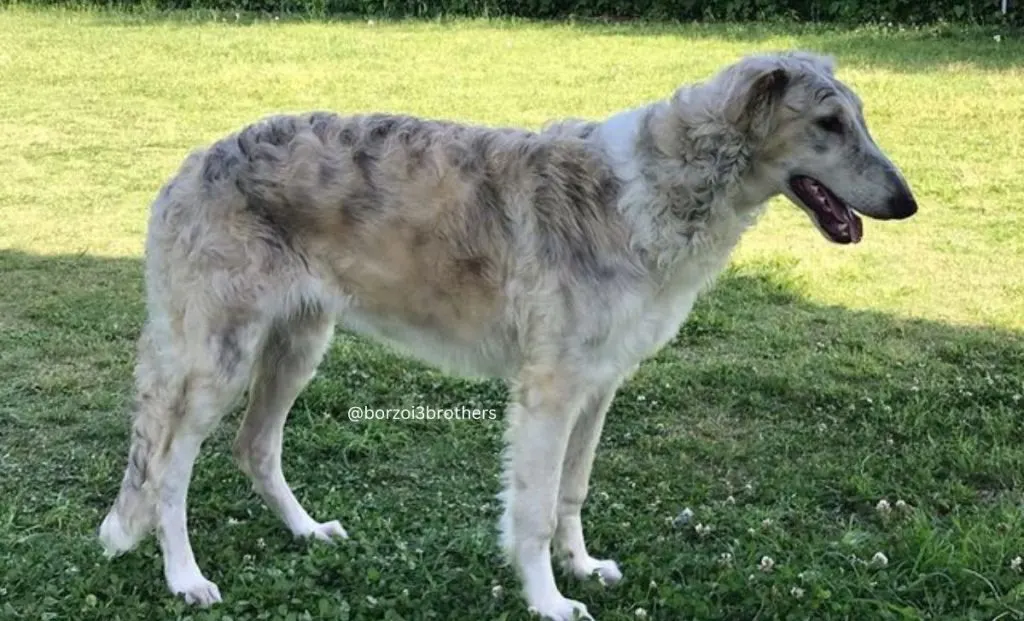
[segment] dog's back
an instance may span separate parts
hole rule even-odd
[[[626,255],[629,234],[615,207],[619,184],[589,136],[593,124],[568,123],[540,132],[476,127],[390,115],[342,117],[327,113],[270,117],[221,140],[189,158],[153,205],[147,252],[158,296],[182,303],[197,291],[219,290],[240,299],[219,298],[221,304],[260,306],[271,315],[287,315],[306,305],[330,306],[337,315],[350,315],[352,326],[379,333],[420,329],[445,342],[473,346],[497,330],[515,329],[515,313],[525,313],[530,292],[538,288],[596,286],[637,270]],[[196,288],[196,281],[217,273],[219,283]]]

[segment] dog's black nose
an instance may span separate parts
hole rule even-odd
[[[890,168],[887,172],[887,176],[888,186],[893,192],[888,201],[886,206],[888,219],[903,219],[908,218],[916,213],[918,208],[917,203],[910,189],[905,181],[902,177],[894,168]]]
[[[894,219],[903,219],[908,218],[916,213],[918,209],[917,203],[911,192],[900,192],[890,198],[887,206],[890,217]]]

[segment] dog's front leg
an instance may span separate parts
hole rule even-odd
[[[622,579],[622,573],[614,560],[599,560],[589,555],[585,543],[581,517],[582,506],[587,497],[591,471],[607,412],[622,380],[615,380],[591,392],[572,430],[564,461],[561,477],[557,513],[557,525],[555,539],[556,549],[565,556],[564,563],[578,578],[585,578],[596,574],[604,584],[613,584]]]
[[[583,618],[590,618],[583,604],[566,598],[558,591],[553,572],[550,546],[557,522],[556,511],[562,466],[571,431],[586,399],[586,394],[575,381],[551,372],[535,374],[522,378],[510,393],[503,496],[505,507],[502,523],[502,545],[520,575],[528,606],[543,617],[561,621],[573,619],[576,612]]]

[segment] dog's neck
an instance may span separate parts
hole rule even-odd
[[[755,222],[771,193],[750,184],[753,147],[743,135],[720,120],[699,102],[688,102],[686,108],[695,110],[692,118],[684,118],[678,111],[683,107],[662,101],[614,115],[600,125],[598,133],[608,160],[620,181],[622,190],[617,207],[631,229],[634,249],[644,255],[651,269],[667,274],[689,257],[712,250],[728,253],[739,240],[740,235]]]

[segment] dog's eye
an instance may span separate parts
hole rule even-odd
[[[831,116],[821,118],[816,121],[817,125],[824,130],[831,133],[841,134],[843,130],[843,126],[838,116],[833,115]]]

